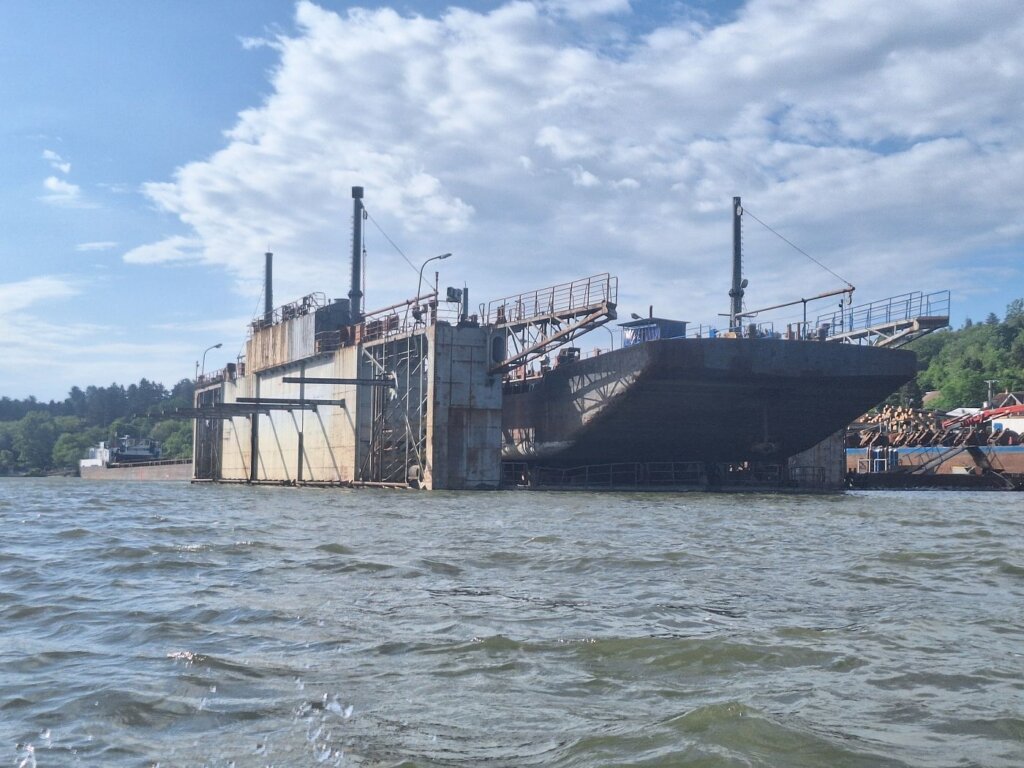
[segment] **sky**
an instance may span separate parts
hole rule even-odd
[[[668,0],[525,0],[452,4],[427,0],[361,5],[340,1],[40,0],[0,3],[0,396],[62,400],[73,386],[130,384],[144,377],[168,386],[243,355],[247,324],[262,308],[264,252],[273,251],[275,305],[315,292],[343,298],[350,288],[352,185],[366,188],[366,309],[379,308],[415,295],[418,269],[432,255],[453,253],[437,267],[441,285],[468,286],[474,304],[605,272],[618,276],[620,319],[634,312],[720,326],[730,303],[732,197],[789,243],[745,215],[743,233],[748,310],[855,285],[854,305],[914,291],[951,291],[953,325],[982,318],[1024,295],[1024,48],[1024,6],[1017,0],[856,0]],[[799,308],[772,316],[778,327],[798,318]],[[832,310],[832,299],[810,306],[809,315]]]

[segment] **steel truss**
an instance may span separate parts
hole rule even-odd
[[[428,348],[426,336],[422,331],[400,336],[362,347],[362,363],[371,377],[390,379],[392,387],[374,387],[369,394],[370,440],[368,449],[361,458],[357,476],[357,481],[373,483],[418,483],[426,469],[426,427],[428,388]]]
[[[617,318],[617,277],[604,273],[571,282],[513,296],[491,302],[482,320],[486,324],[492,324],[500,331],[504,331],[506,350],[504,359],[490,369],[494,373],[507,373],[544,357],[555,349]]]

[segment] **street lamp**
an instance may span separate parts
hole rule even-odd
[[[991,379],[989,380],[984,380],[988,387],[988,401],[990,408],[992,403],[993,395],[993,385],[1000,381],[995,379]]]
[[[205,350],[204,350],[202,358],[202,367],[200,371],[199,367],[197,362],[197,381],[199,376],[205,373],[205,360],[206,354],[210,351],[214,349],[218,349],[222,347],[222,343],[219,343],[212,345]]]
[[[427,259],[420,267],[419,274],[416,299],[418,304],[421,293],[422,277],[423,271],[425,266],[432,261],[448,259],[453,253],[445,253]]]

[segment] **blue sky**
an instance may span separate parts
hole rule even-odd
[[[748,209],[858,288],[855,303],[911,291],[952,289],[954,323],[981,318],[1024,294],[1020,260],[1024,235],[1023,7],[1015,0],[981,0],[970,5],[925,2],[752,0],[746,3],[547,0],[462,4],[411,1],[362,7],[342,2],[67,2],[0,3],[0,321],[5,327],[0,395],[62,399],[71,387],[188,378],[206,346],[222,341],[205,363],[216,368],[243,352],[246,324],[260,306],[263,251],[275,251],[276,304],[319,290],[334,298],[347,294],[351,185],[363,185],[370,214],[406,256],[398,254],[373,224],[367,228],[367,306],[382,306],[415,294],[416,265],[447,250],[441,283],[469,286],[476,302],[607,271],[620,277],[620,315],[634,311],[709,323],[728,307],[731,197],[741,194]],[[764,306],[841,287],[838,281],[748,219],[744,232],[749,306]]]

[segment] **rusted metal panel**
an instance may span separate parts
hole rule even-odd
[[[428,391],[429,407],[427,416],[428,456],[425,484],[431,489],[488,489],[500,486],[500,469],[502,393],[499,377],[488,374],[490,338],[485,328],[434,326],[430,347],[433,353]]]
[[[289,319],[274,325],[254,328],[248,343],[246,359],[250,372],[259,372],[315,356],[315,313],[310,313]]]

